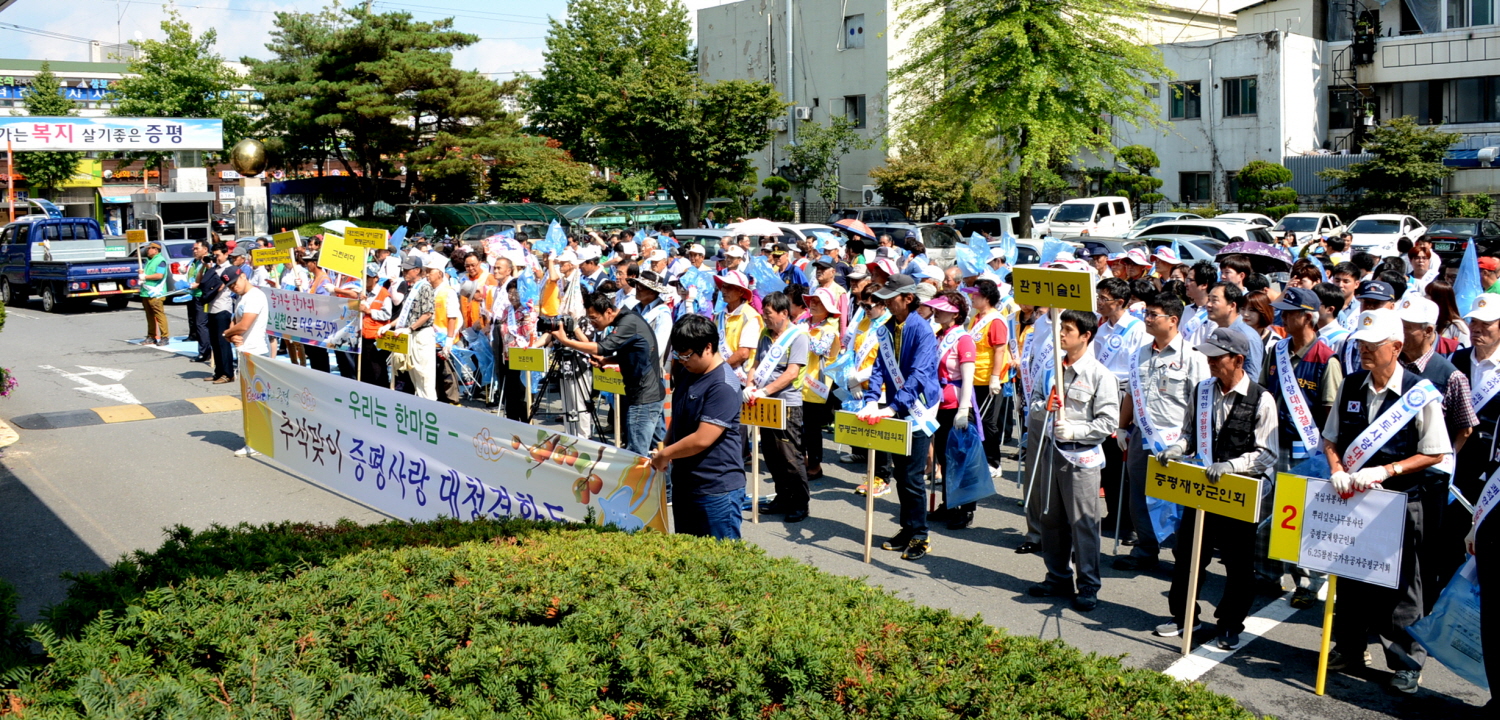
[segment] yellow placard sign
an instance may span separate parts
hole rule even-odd
[[[376,344],[377,349],[398,354],[408,354],[409,350],[409,334],[403,333],[386,332],[377,337]]]
[[[1278,472],[1274,496],[1268,557],[1297,564],[1301,558],[1301,545],[1307,487],[1307,477]]]
[[[509,369],[522,371],[545,372],[548,368],[548,352],[546,348],[518,348],[509,350]]]
[[[300,236],[298,231],[294,230],[275,234],[271,236],[274,246],[279,250],[290,250],[294,249],[300,245]]]
[[[252,249],[252,265],[258,266],[282,264],[289,264],[292,262],[291,251],[278,248]]]
[[[595,367],[593,371],[593,389],[618,395],[624,395],[626,391],[623,376],[619,370],[614,368],[601,368]]]
[[[125,237],[128,243],[133,244],[140,244],[148,242],[149,238],[147,231],[143,229],[125,230]]]
[[[911,428],[909,421],[890,418],[882,419],[879,423],[872,425],[858,419],[855,413],[844,411],[838,411],[835,416],[834,435],[835,442],[851,446],[904,455],[909,454],[911,445]]]
[[[355,278],[363,278],[366,254],[365,248],[349,245],[343,237],[329,233],[324,235],[318,263],[322,269]]]
[[[1154,456],[1148,460],[1148,471],[1145,489],[1145,495],[1211,513],[1253,523],[1259,521],[1261,481],[1242,476],[1228,474],[1221,476],[1217,483],[1209,482],[1204,468],[1174,461],[1163,467]]]
[[[1057,308],[1065,310],[1095,311],[1095,288],[1092,274],[1086,271],[1028,268],[1018,267],[1013,270],[1014,299],[1018,304]]]
[[[770,398],[758,398],[754,404],[742,404],[741,421],[743,425],[779,430],[784,430],[786,426],[786,409],[784,400]]]
[[[349,227],[344,230],[344,238],[346,243],[352,246],[370,249],[388,247],[388,231],[376,228],[365,228]]]

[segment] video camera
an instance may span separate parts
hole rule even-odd
[[[576,318],[569,316],[539,316],[537,322],[537,330],[538,334],[549,334],[559,329],[564,330],[566,334],[571,337],[576,333],[577,323]]]

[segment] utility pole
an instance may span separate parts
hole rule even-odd
[[[788,143],[794,145],[796,141],[796,108],[794,71],[793,42],[794,35],[793,28],[793,0],[786,0],[786,74],[789,106]]]

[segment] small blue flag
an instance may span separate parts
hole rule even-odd
[[[766,259],[764,255],[755,255],[747,266],[747,274],[754,280],[756,285],[755,289],[764,297],[774,292],[779,292],[785,289],[787,285]]]
[[[1006,230],[1002,235],[1001,242],[1001,248],[1003,255],[1004,264],[1008,266],[1014,266],[1018,259],[1018,246],[1016,237]]]
[[[1464,315],[1471,311],[1474,303],[1485,290],[1482,285],[1474,241],[1470,240],[1467,244],[1454,285],[1454,290],[1459,312]]]
[[[567,247],[567,238],[558,221],[553,220],[550,224],[544,239],[533,246],[536,253],[543,254],[555,255],[564,251]]]
[[[1046,238],[1043,243],[1039,259],[1039,265],[1043,267],[1054,261],[1059,254],[1067,249],[1067,245],[1061,241],[1053,238]]]

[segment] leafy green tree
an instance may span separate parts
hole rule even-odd
[[[115,104],[110,113],[117,116],[219,119],[223,122],[225,151],[208,154],[211,162],[227,162],[228,149],[249,133],[251,122],[244,107],[237,103],[233,91],[244,82],[213,49],[217,39],[217,31],[211,28],[197,35],[176,9],[168,5],[167,17],[160,25],[165,37],[131,42],[140,53],[129,61],[129,74],[115,83]],[[163,157],[159,152],[146,156],[148,164],[159,161]]]
[[[1157,49],[1144,42],[1136,28],[1145,26],[1145,0],[1020,0],[998,3],[988,0],[899,0],[901,32],[910,33],[911,56],[892,72],[893,93],[902,98],[902,107],[919,109],[900,121],[917,125],[916,131],[935,139],[998,139],[1018,170],[1022,233],[1029,233],[1030,207],[1037,175],[1084,150],[1103,155],[1113,150],[1109,117],[1135,125],[1161,126],[1157,103],[1147,94],[1146,84],[1169,75]]]
[[[490,193],[496,200],[516,202],[523,200],[553,204],[575,204],[601,201],[606,195],[594,182],[590,166],[576,161],[553,139],[526,135],[512,138],[506,152],[497,157],[488,174]]]
[[[1488,218],[1493,206],[1493,198],[1487,194],[1452,196],[1447,199],[1447,209],[1449,217],[1472,218]]]
[[[854,129],[854,123],[843,117],[831,117],[826,126],[814,121],[799,125],[799,142],[785,147],[787,163],[795,168],[795,172],[804,187],[810,187],[827,202],[832,203],[838,199],[841,178],[840,165],[843,157],[853,151],[871,148],[876,144],[874,140],[861,137]]]
[[[707,84],[698,76],[685,6],[678,0],[571,0],[565,21],[551,20],[542,75],[527,85],[528,119],[541,133],[557,139],[581,161],[653,176],[675,198],[684,226],[695,226],[718,181],[742,179],[749,165],[748,155],[764,148],[774,134],[767,124],[785,108],[775,90],[766,82],[737,80]]]
[[[1420,126],[1410,117],[1397,117],[1369,131],[1365,145],[1366,150],[1376,156],[1371,160],[1354,163],[1344,168],[1332,168],[1318,172],[1319,177],[1334,181],[1333,188],[1361,194],[1365,205],[1371,209],[1404,212],[1419,198],[1430,194],[1434,185],[1455,172],[1454,168],[1443,166],[1442,159],[1460,135],[1441,132],[1435,127]]]
[[[452,52],[478,42],[476,35],[453,30],[453,18],[421,23],[405,12],[377,13],[361,8],[328,9],[315,13],[278,12],[268,48],[274,56],[271,60],[242,59],[251,69],[251,81],[264,94],[267,111],[260,130],[279,139],[275,148],[286,162],[333,158],[349,173],[371,178],[394,175],[396,159],[441,140],[446,143],[514,134],[519,126],[502,108],[502,98],[520,88],[516,81],[503,86],[478,73],[452,68]],[[444,195],[454,193],[453,185],[475,187],[481,173],[454,169],[464,163],[439,152],[408,163],[407,184],[419,184],[423,171],[435,171],[434,186]],[[421,163],[428,159],[440,163],[430,167]]]
[[[41,151],[15,152],[14,160],[15,168],[28,182],[33,195],[44,194],[50,195],[76,174],[78,165],[85,155],[81,152]],[[76,104],[61,93],[61,85],[48,62],[43,62],[40,72],[34,77],[26,98],[26,107],[29,115],[47,117],[62,117],[76,115]]]
[[[1277,163],[1257,160],[1246,164],[1236,176],[1238,184],[1236,200],[1240,203],[1242,210],[1258,210],[1274,218],[1296,211],[1297,191],[1285,185],[1293,180],[1293,171]]]
[[[791,183],[783,177],[772,175],[762,180],[761,186],[770,192],[770,195],[760,198],[760,216],[774,221],[785,222],[790,222],[794,217],[787,197],[783,197],[783,193],[789,193],[791,189]]]
[[[1111,172],[1104,179],[1104,184],[1114,191],[1126,194],[1136,206],[1136,214],[1141,215],[1139,203],[1148,202],[1153,203],[1160,200],[1162,196],[1156,192],[1163,184],[1164,180],[1152,176],[1152,171],[1160,165],[1159,159],[1151,148],[1139,145],[1131,145],[1119,149],[1115,154],[1116,161],[1129,168],[1129,172]]]

